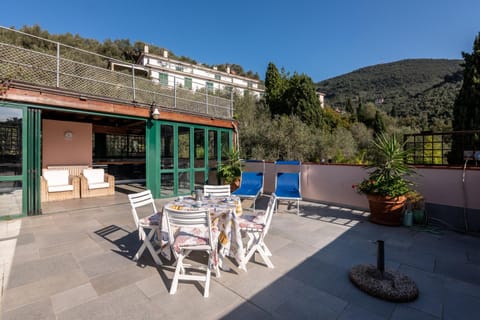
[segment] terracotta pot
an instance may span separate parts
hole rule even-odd
[[[374,223],[393,226],[398,226],[402,224],[403,218],[404,209],[407,198],[405,196],[401,196],[393,198],[392,197],[377,195],[367,195],[368,203],[369,201],[370,213],[369,220]]]
[[[238,189],[240,185],[240,179],[236,179],[235,181],[230,184],[230,188],[231,192],[232,192]]]

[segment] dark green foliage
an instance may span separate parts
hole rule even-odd
[[[386,130],[385,125],[383,118],[383,117],[379,111],[377,110],[375,114],[375,117],[373,127],[374,131],[376,135],[383,133]]]
[[[432,59],[411,59],[363,68],[347,74],[320,82],[316,85],[321,91],[327,93],[326,102],[345,111],[349,98],[353,105],[360,109],[362,104],[372,102],[381,110],[392,116],[401,118],[410,117],[407,124],[420,130],[430,130],[437,119],[447,120],[452,118],[453,101],[461,85],[462,79],[461,75],[462,69],[460,60]],[[358,110],[359,120],[362,111]]]
[[[320,103],[316,93],[315,86],[311,78],[304,74],[300,75],[296,73],[290,77],[282,70],[280,74],[275,64],[270,62],[267,68],[265,80],[265,101],[270,110],[273,115],[293,115],[299,117],[299,119],[308,125],[321,126],[321,112]]]
[[[367,166],[374,171],[371,171],[366,179],[356,186],[358,193],[381,195],[383,196],[396,197],[404,195],[410,191],[412,183],[406,177],[415,173],[413,169],[406,164],[405,160],[409,155],[400,139],[394,135],[389,136],[382,133],[377,136],[373,144],[377,156],[371,165]]]
[[[472,53],[471,54],[463,52],[464,64],[463,83],[454,104],[454,109],[453,130],[476,130],[480,129],[480,33],[478,33],[474,41]],[[463,145],[469,145],[471,150],[476,141],[464,141],[454,140],[452,146],[452,151],[449,158],[450,163],[458,163],[462,161],[463,151],[462,149]],[[478,141],[476,147],[474,150],[479,150]]]
[[[453,126],[454,130],[469,130],[480,129],[480,32],[475,39],[472,54],[462,53],[465,61],[463,65],[464,67],[464,79],[463,84],[455,101],[454,106],[454,115]]]
[[[353,104],[351,98],[348,98],[345,106],[345,111],[353,115],[356,111],[354,107],[353,108]]]
[[[225,156],[227,160],[221,163],[218,169],[217,174],[218,179],[220,180],[222,184],[229,184],[233,183],[240,178],[241,174],[241,165],[240,154],[238,150],[231,149]]]
[[[288,81],[288,86],[284,93],[283,98],[286,104],[285,114],[290,114],[298,116],[300,120],[308,125],[312,125],[317,127],[321,127],[321,113],[320,102],[316,94],[315,86],[310,77],[309,77],[304,74],[299,75],[295,73]]]
[[[264,94],[266,104],[270,109],[271,113],[278,114],[286,113],[284,100],[283,102],[282,97],[286,89],[287,81],[285,74],[280,74],[275,64],[270,62],[267,67],[265,79],[265,96]]]

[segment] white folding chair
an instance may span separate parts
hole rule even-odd
[[[211,196],[215,196],[219,197],[224,196],[230,196],[231,192],[230,185],[204,185],[204,195],[206,196],[210,195]]]
[[[165,207],[164,212],[167,222],[170,245],[174,254],[177,259],[176,263],[176,267],[170,290],[170,294],[175,294],[177,290],[179,280],[198,281],[205,281],[204,293],[204,297],[208,297],[209,293],[210,279],[211,271],[213,264],[213,254],[215,254],[217,249],[218,235],[212,229],[210,215],[208,209],[202,209],[194,211],[180,210]],[[186,269],[204,270],[198,265],[189,265],[184,263],[184,259],[193,251],[205,251],[208,255],[208,260],[206,266],[206,273],[202,275],[187,273]],[[215,272],[217,277],[220,275],[218,265],[216,264]]]
[[[270,227],[277,199],[273,196],[271,196],[264,214],[257,211],[257,215],[243,215],[237,218],[239,223],[241,234],[249,238],[245,248],[246,255],[245,256],[245,265],[254,256],[255,252],[258,252],[266,264],[270,268],[275,268],[269,257],[273,256],[264,241],[266,235]]]
[[[137,261],[143,253],[146,248],[148,250],[157,265],[162,265],[162,263],[159,254],[162,248],[155,250],[152,241],[160,232],[161,213],[157,211],[151,191],[147,190],[142,192],[127,195],[131,206],[131,211],[139,234],[139,238],[143,241],[142,245],[134,256],[133,260]],[[142,211],[143,214],[146,211],[148,215],[142,218],[138,214],[137,209]]]

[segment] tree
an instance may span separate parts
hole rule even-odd
[[[452,124],[455,131],[462,130],[480,130],[480,31],[474,41],[472,54],[461,52],[464,59],[463,65],[464,69],[462,86],[455,100],[453,114],[454,119]],[[449,163],[460,163],[463,159],[463,147],[465,144],[473,146],[476,141],[462,141],[462,137],[453,138],[452,146],[452,150],[449,156]]]
[[[376,135],[380,134],[384,132],[386,128],[385,129],[385,124],[383,118],[383,117],[380,112],[380,111],[377,110],[375,114],[375,120],[374,118],[373,128]]]
[[[272,114],[281,114],[284,108],[284,104],[282,100],[283,95],[286,89],[287,80],[283,74],[280,74],[275,64],[270,62],[267,67],[265,79],[265,101],[267,106],[269,107]]]
[[[283,100],[286,104],[285,113],[298,116],[303,123],[317,127],[321,126],[321,111],[320,102],[316,94],[315,86],[311,78],[304,74],[300,75],[296,73],[288,80],[288,87],[283,96]]]
[[[359,105],[358,114],[358,121],[362,122],[369,127],[373,128],[374,127],[375,117],[377,110],[376,106],[371,102],[366,102],[368,103]]]
[[[350,120],[353,124],[354,123],[358,121],[357,112],[356,108],[353,105],[352,99],[349,97],[345,105],[345,110],[350,116]]]
[[[456,98],[454,105],[454,113],[453,130],[469,130],[480,129],[480,34],[479,32],[474,42],[472,54],[462,53],[464,60],[463,67],[464,65],[463,83],[459,93]]]

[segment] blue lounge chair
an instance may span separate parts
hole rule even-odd
[[[297,214],[299,214],[299,203],[302,198],[301,191],[300,175],[301,171],[301,162],[296,160],[290,161],[284,161],[276,160],[275,163],[276,176],[275,183],[275,190],[273,195],[277,198],[277,211],[278,209],[278,202],[281,200],[297,200]],[[294,172],[285,172],[286,167],[290,167],[291,171],[294,166]]]
[[[265,164],[264,160],[244,160],[245,165],[252,164],[252,167],[258,167],[258,163],[262,165],[262,171],[242,171],[241,176],[240,187],[231,194],[235,195],[243,199],[253,199],[253,208],[255,212],[255,204],[256,200],[263,192],[264,180]]]

